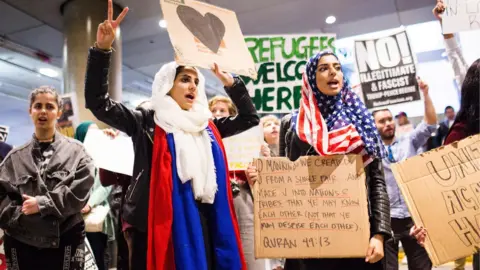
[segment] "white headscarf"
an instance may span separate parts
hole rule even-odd
[[[207,130],[208,122],[212,115],[209,109],[207,98],[205,91],[205,79],[198,69],[196,70],[198,75],[199,83],[197,87],[197,93],[195,101],[192,107],[189,111],[183,110],[168,94],[173,87],[176,71],[178,66],[175,62],[171,62],[162,66],[162,67],[156,75],[152,87],[152,91],[151,106],[155,112],[154,117],[154,122],[167,133],[173,133],[175,143],[176,161],[178,175],[183,184],[192,179],[192,187],[196,199],[206,203],[213,204],[217,187],[215,167],[211,146],[211,140]]]

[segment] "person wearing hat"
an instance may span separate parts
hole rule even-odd
[[[395,118],[397,122],[397,129],[396,136],[402,136],[414,130],[414,127],[409,120],[407,114],[404,112],[399,112],[395,117]]]

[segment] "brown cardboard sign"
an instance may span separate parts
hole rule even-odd
[[[476,252],[480,245],[480,135],[476,135],[444,147],[430,151],[394,165],[392,167],[396,180],[401,190],[416,226],[424,226],[428,232],[425,247],[434,265],[437,266],[456,259],[468,256]]]
[[[301,157],[293,163],[286,158],[264,158],[256,160],[259,177],[254,187],[255,254],[256,258],[364,258],[368,247],[370,232],[368,216],[368,209],[365,180],[362,157],[353,155],[324,157],[312,156]]]
[[[161,5],[170,39],[174,49],[176,61],[179,65],[194,66],[210,69],[215,61],[222,70],[233,73],[250,77],[256,79],[257,75],[254,62],[244,40],[235,12],[221,8],[202,2],[191,0],[180,1],[164,0],[160,0]]]

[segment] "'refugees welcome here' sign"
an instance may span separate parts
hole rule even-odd
[[[245,41],[257,68],[258,75],[256,80],[246,77],[242,77],[246,84],[258,112],[265,113],[287,113],[299,107],[299,103],[301,96],[301,88],[302,74],[304,71],[307,60],[316,53],[328,49],[335,50],[334,42],[336,38],[335,34],[310,34],[306,35],[281,35],[259,36],[249,36],[245,37]]]

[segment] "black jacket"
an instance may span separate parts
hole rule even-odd
[[[108,76],[111,52],[90,48],[85,83],[85,95],[86,107],[91,110],[97,119],[115,128],[124,132],[132,138],[135,155],[133,174],[126,195],[122,213],[122,218],[128,223],[137,229],[146,232],[147,228],[150,179],[153,142],[155,125],[154,120],[154,111],[147,109],[130,110],[124,105],[109,98],[108,91]],[[238,108],[238,116],[212,120],[223,138],[237,134],[259,124],[259,118],[243,81],[236,76],[234,86],[224,89]]]
[[[380,159],[375,159],[365,168],[367,189],[367,195],[369,204],[370,226],[370,232],[372,236],[378,234],[384,235],[385,241],[392,236],[390,213],[390,206],[388,194],[386,188],[382,163]],[[280,130],[280,156],[288,157],[291,160],[297,160],[300,156],[311,155],[318,155],[313,147],[307,143],[302,141],[291,128],[291,113],[282,118]]]
[[[435,140],[436,144],[435,147],[439,147],[443,145],[443,142],[447,135],[450,129],[447,122],[444,121],[440,123],[436,133]]]

